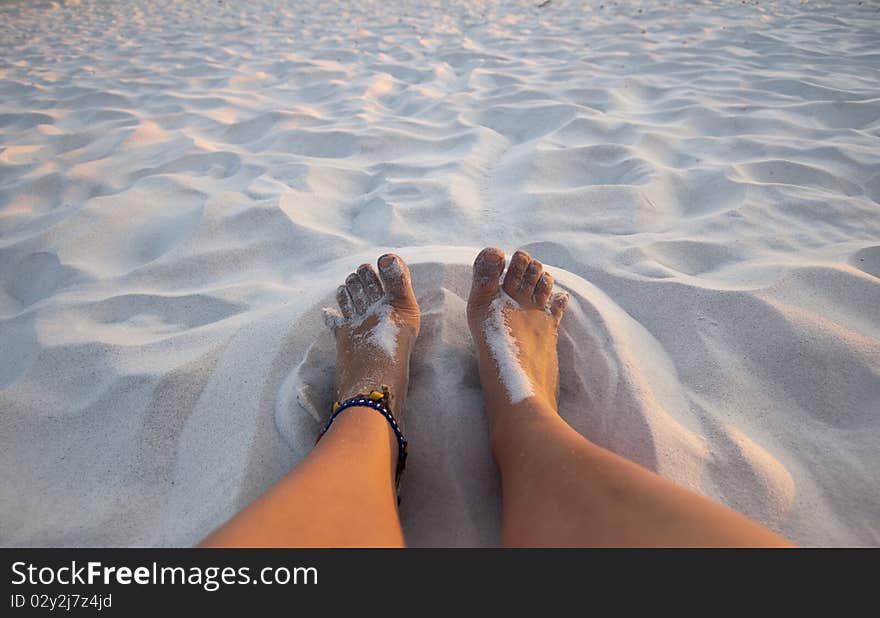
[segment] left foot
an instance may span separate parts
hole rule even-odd
[[[412,288],[409,268],[398,255],[386,254],[378,259],[378,273],[370,264],[364,264],[346,278],[345,284],[337,289],[337,300],[340,314],[332,316],[337,345],[336,382],[336,400],[341,401],[387,387],[391,396],[391,410],[400,422],[408,384],[409,362],[413,344],[418,334],[420,325],[420,311]]]

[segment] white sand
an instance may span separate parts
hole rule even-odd
[[[391,318],[392,309],[390,305],[384,304],[376,304],[368,314],[372,314],[378,316],[378,320],[375,325],[367,334],[365,343],[372,345],[383,352],[390,359],[394,359],[397,353],[398,338],[400,330],[400,326]]]
[[[508,312],[517,309],[520,305],[502,290],[499,296],[492,301],[488,314],[482,326],[489,353],[496,364],[501,382],[511,403],[518,403],[534,395],[534,388],[520,361],[522,353],[510,328],[508,318]]]
[[[376,351],[386,357],[385,362],[389,359],[394,359],[396,355],[400,326],[392,317],[393,308],[385,302],[378,302],[368,307],[367,311],[362,315],[346,320],[338,307],[328,306],[322,309],[325,325],[332,331],[346,324],[356,329],[353,339],[356,343],[370,346]],[[367,326],[360,328],[367,321]]]
[[[532,2],[232,2],[5,2],[0,7],[0,539],[2,545],[190,545],[263,491],[310,450],[328,405],[333,356],[321,313],[348,272],[392,248],[410,260],[425,317],[413,364],[406,430],[411,447],[401,509],[407,537],[412,545],[491,545],[499,540],[500,502],[464,310],[470,261],[485,244],[524,248],[546,263],[573,297],[560,337],[562,415],[593,440],[748,514],[803,545],[880,545],[880,9],[876,2],[553,2],[541,10]]]

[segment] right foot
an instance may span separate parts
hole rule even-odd
[[[472,286],[467,305],[468,323],[479,352],[479,369],[491,425],[495,412],[534,397],[555,412],[557,408],[558,374],[557,339],[559,323],[568,305],[569,295],[565,292],[553,292],[553,277],[544,271],[541,263],[520,250],[514,253],[502,283],[501,277],[505,264],[505,256],[501,249],[489,247],[480,252],[474,263]]]

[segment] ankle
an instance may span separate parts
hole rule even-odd
[[[396,436],[389,422],[381,413],[374,409],[366,406],[352,406],[342,411],[333,421],[327,431],[318,443],[340,440],[345,442],[351,450],[358,451],[377,449],[389,449],[392,458],[397,458],[397,441]]]
[[[491,450],[496,459],[512,448],[517,449],[525,441],[546,430],[564,422],[559,415],[555,405],[551,405],[539,397],[531,397],[516,404],[506,404],[499,406],[490,404],[489,417]]]

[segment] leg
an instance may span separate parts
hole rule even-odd
[[[501,283],[505,255],[499,249],[487,248],[478,256],[474,266],[474,281],[468,305],[469,324],[479,350],[479,368],[489,416],[492,453],[501,471],[504,519],[502,534],[504,544],[515,546],[784,546],[788,542],[755,522],[723,506],[677,486],[651,472],[588,441],[567,425],[557,412],[558,364],[556,349],[558,326],[569,300],[564,293],[552,294],[553,280],[538,261],[521,251],[515,253]]]
[[[203,541],[202,546],[403,546],[404,539],[398,515],[394,476],[398,453],[397,441],[388,421],[372,408],[349,408],[339,415],[313,451],[295,468],[262,496]],[[340,401],[386,385],[392,394],[392,410],[400,421],[407,388],[410,352],[419,329],[419,309],[412,290],[408,268],[399,256],[385,255],[379,259],[379,277],[371,266],[363,265],[340,286],[337,297],[341,314],[332,319],[337,341],[336,396]]]

